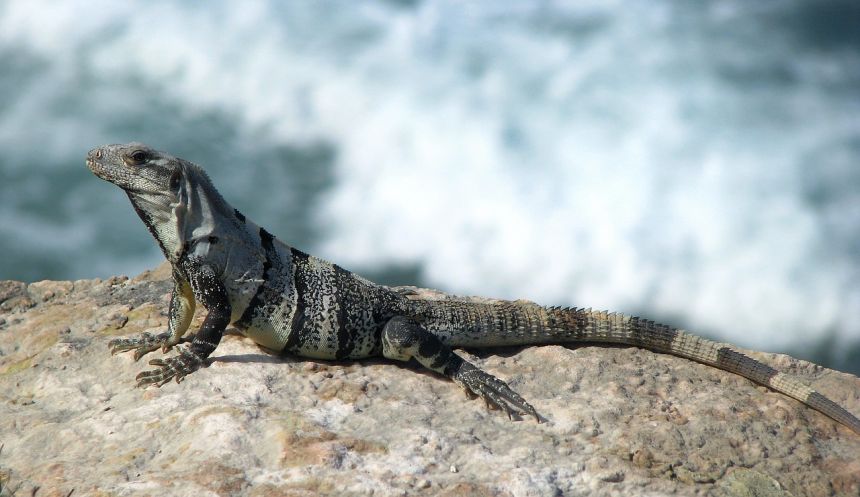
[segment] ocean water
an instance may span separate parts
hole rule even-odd
[[[860,373],[860,5],[855,1],[533,1],[222,2],[5,0],[0,11],[0,279],[70,279],[135,273],[159,263],[162,256],[120,190],[92,176],[83,165],[86,151],[95,145],[138,140],[204,165],[229,202],[287,242],[384,282],[421,284],[451,291],[638,313],[746,347],[791,353]]]

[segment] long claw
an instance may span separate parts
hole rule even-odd
[[[183,380],[185,376],[199,369],[204,363],[204,358],[199,357],[193,352],[187,348],[180,350],[179,355],[165,359],[151,359],[148,364],[156,367],[157,369],[145,371],[138,374],[136,378],[138,387],[145,387],[150,385],[154,385],[159,388],[174,378],[178,383]]]
[[[135,350],[133,357],[136,362],[148,353],[164,347],[170,336],[168,333],[162,333],[155,335],[144,331],[139,337],[133,338],[120,338],[112,340],[107,344],[112,355],[123,352]]]
[[[515,415],[527,415],[532,416],[540,423],[540,417],[533,407],[509,387],[506,383],[468,363],[464,363],[462,368],[456,373],[454,378],[466,391],[483,399],[489,408],[502,410],[512,421]]]

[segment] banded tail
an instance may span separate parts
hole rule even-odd
[[[860,435],[860,420],[841,406],[794,378],[737,351],[729,344],[711,341],[678,329],[633,316],[581,308],[545,307],[526,301],[485,303],[453,299],[429,302],[413,301],[416,317],[423,326],[452,346],[473,346],[477,347],[558,343],[593,342],[627,344],[681,357],[737,374],[797,400],[839,422]]]

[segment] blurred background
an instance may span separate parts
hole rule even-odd
[[[492,1],[347,1],[141,2],[4,0],[0,10],[0,279],[72,279],[136,273],[161,263],[161,253],[119,189],[90,175],[83,162],[89,147],[138,140],[205,166],[227,200],[288,243],[383,282],[429,286],[452,292],[617,310],[646,316],[747,347],[787,353],[860,374],[860,2],[846,1]]]

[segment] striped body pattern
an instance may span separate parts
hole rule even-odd
[[[396,295],[335,265],[314,257],[280,242],[265,230],[256,226],[237,212],[238,217],[252,236],[256,233],[266,258],[259,274],[253,276],[256,287],[251,300],[239,299],[231,303],[238,318],[232,324],[243,333],[265,347],[306,357],[325,359],[364,358],[381,354],[381,346],[378,337],[383,326],[394,314]],[[227,268],[225,279],[237,281],[247,277],[243,267],[230,264]]]
[[[173,379],[179,381],[205,364],[229,324],[265,348],[304,357],[324,359],[357,359],[376,356],[402,361],[416,360],[420,365],[447,377],[511,417],[526,415],[542,420],[535,409],[505,383],[457,355],[452,348],[593,342],[624,344],[675,355],[737,374],[803,402],[860,434],[860,419],[796,379],[742,354],[727,344],[711,341],[681,330],[636,317],[576,308],[548,307],[525,301],[498,301],[485,304],[463,299],[434,300],[414,299],[287,245],[231,207],[217,191],[201,167],[138,143],[101,146],[89,152],[86,165],[98,176],[122,188],[173,268],[174,288],[171,299],[167,332],[114,340],[109,344],[113,352],[134,351],[135,360],[160,348],[164,353],[186,341],[175,356],[149,361],[158,368],[137,376],[138,386],[161,385]],[[192,339],[184,337],[198,301],[207,309],[206,319]]]

